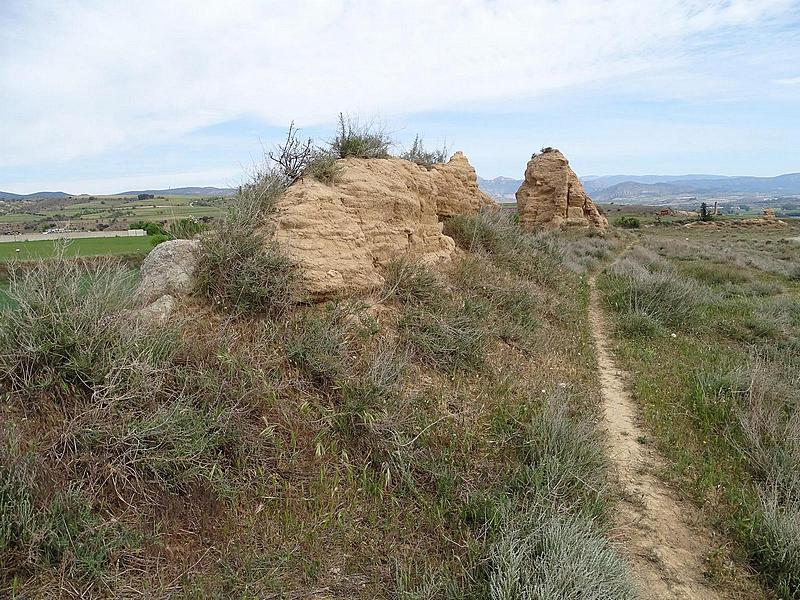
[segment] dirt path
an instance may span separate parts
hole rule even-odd
[[[639,426],[636,406],[626,387],[624,377],[615,364],[607,335],[608,328],[593,277],[591,281],[590,323],[596,347],[602,392],[609,453],[617,472],[623,497],[618,506],[617,524],[633,570],[640,583],[643,598],[654,599],[709,600],[739,598],[755,599],[764,597],[762,592],[744,577],[734,574],[732,585],[725,585],[725,591],[712,586],[705,576],[705,559],[716,546],[712,532],[701,525],[701,515],[691,503],[681,500],[655,473],[666,464],[656,451],[640,443],[645,431]]]

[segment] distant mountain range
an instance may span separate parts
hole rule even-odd
[[[180,188],[160,189],[154,189],[122,192],[116,195],[134,196],[141,194],[151,194],[156,196],[228,196],[233,194],[237,191],[232,188],[204,187],[184,187]]]
[[[44,199],[58,199],[71,197],[69,196],[71,195],[63,192],[48,192],[46,191],[29,194],[18,194],[0,191],[0,200],[21,200]]]
[[[673,176],[644,175],[640,176],[628,175],[596,176],[581,177],[581,180],[588,194],[597,201],[604,202],[621,200],[633,203],[644,203],[655,200],[668,200],[688,196],[693,198],[732,195],[750,195],[787,196],[800,195],[800,172],[771,177],[727,176],[696,174]],[[489,180],[478,177],[478,184],[483,191],[499,201],[514,201],[515,193],[522,183],[521,179],[499,177]]]
[[[131,191],[121,192],[117,194],[108,194],[110,195],[133,196],[141,194],[151,194],[156,196],[228,196],[233,194],[237,191],[232,188],[202,187],[184,187],[180,188],[158,189]],[[63,192],[49,192],[45,191],[28,194],[18,194],[0,191],[0,200],[12,201],[23,200],[48,199],[64,199],[72,197],[87,196],[89,194],[71,194]]]
[[[641,203],[731,195],[782,196],[800,195],[800,172],[770,177],[726,176],[702,174],[675,175],[630,175],[588,176],[580,178],[591,198],[600,202],[619,201],[631,203]],[[230,196],[236,192],[234,188],[202,187],[182,187],[180,188],[132,190],[113,195],[135,196],[141,194],[151,194],[155,196]],[[488,179],[478,177],[479,188],[499,201],[514,202],[516,192],[522,183],[522,179],[503,177]],[[80,195],[48,191],[29,194],[18,194],[0,191],[0,200],[13,201],[44,199],[63,199]]]
[[[731,195],[749,195],[790,196],[800,194],[800,172],[772,177],[741,177],[697,176],[663,177],[661,181],[652,181],[651,176],[626,178],[622,176],[607,178],[590,179],[583,183],[587,191],[596,201],[629,200],[640,200],[645,201],[651,198],[664,198],[686,196],[709,197]],[[624,179],[615,183],[618,178]]]

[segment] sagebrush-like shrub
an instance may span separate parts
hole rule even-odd
[[[766,573],[774,583],[780,597],[791,599],[800,598],[800,504],[796,497],[788,503],[780,503],[773,492],[762,493],[760,510],[756,517],[752,528],[751,551]]]
[[[338,128],[335,136],[329,143],[331,151],[337,158],[346,158],[350,157],[366,159],[379,158],[387,158],[393,142],[386,132],[373,124],[362,124],[356,119],[340,113]]]
[[[124,312],[132,307],[133,273],[114,261],[103,261],[94,265],[58,257],[39,262],[30,270],[12,273],[8,295],[14,305],[0,312],[0,365],[3,382],[12,389],[24,391],[34,389],[62,389],[85,390],[100,396],[130,395],[136,398],[148,394],[148,387],[157,385],[159,374],[174,351],[176,340],[175,332],[169,327],[151,327]]]
[[[595,527],[590,519],[579,514],[561,514],[538,506],[520,515],[509,516],[499,540],[492,545],[489,557],[490,599],[495,600],[514,600],[524,598],[534,600],[566,599],[597,600],[633,600],[639,595],[629,576],[627,565]]]
[[[640,262],[632,258],[626,258],[613,265],[602,283],[607,303],[619,313],[646,315],[665,325],[686,326],[696,319],[701,309],[712,300],[713,296],[707,288],[695,280],[681,275],[670,269],[652,271]]]
[[[447,146],[434,150],[429,150],[425,148],[422,137],[416,135],[410,149],[400,155],[401,158],[425,167],[430,168],[437,164],[446,162],[448,154]]]
[[[429,267],[419,264],[410,262],[404,259],[397,259],[390,262],[387,267],[385,277],[384,292],[386,296],[395,298],[404,304],[429,305],[437,303],[447,297],[447,292],[438,276]]]
[[[446,372],[453,372],[457,370],[476,371],[482,366],[485,358],[487,339],[483,326],[483,317],[473,305],[446,305],[439,307],[429,308],[407,305],[402,314],[399,325],[402,333],[419,357],[433,367]]]
[[[193,217],[187,217],[175,221],[170,225],[169,232],[173,239],[192,239],[205,230],[205,225]]]
[[[345,353],[346,343],[343,327],[330,312],[322,313],[304,312],[294,322],[286,342],[287,357],[305,376],[318,385],[329,386],[345,375],[347,362]]]
[[[596,431],[589,422],[573,419],[567,413],[568,398],[564,395],[555,395],[519,429],[516,444],[524,466],[515,476],[513,485],[523,493],[535,495],[537,503],[579,510],[594,518],[602,518],[610,501],[606,482],[607,460]]]
[[[298,270],[294,262],[282,254],[277,244],[269,241],[261,230],[265,216],[273,210],[276,200],[285,189],[282,178],[271,171],[255,173],[253,180],[242,188],[230,206],[228,214],[215,231],[201,239],[200,256],[195,274],[196,291],[211,301],[212,305],[226,312],[237,314],[264,314],[275,317],[281,315],[296,302],[298,293]]]
[[[332,185],[338,181],[343,167],[337,161],[337,157],[330,152],[321,152],[315,154],[304,171],[304,176],[307,175],[325,184]]]
[[[214,306],[224,311],[239,314],[264,314],[275,317],[282,315],[297,301],[297,268],[293,261],[282,254],[276,244],[268,242],[263,235],[251,230],[230,228],[220,230],[202,241],[202,257],[195,274],[197,290],[211,301]]]

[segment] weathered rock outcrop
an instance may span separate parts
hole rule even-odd
[[[534,156],[527,164],[524,181],[516,194],[520,225],[524,230],[530,231],[535,229],[559,227],[563,225],[607,227],[608,221],[599,211],[585,191],[579,179],[569,166],[568,161],[559,150],[550,150]]]
[[[155,247],[147,256],[141,265],[141,277],[137,293],[142,302],[149,303],[164,295],[170,294],[178,296],[191,293],[193,285],[193,277],[198,261],[198,250],[199,241],[181,239],[163,242]]]
[[[402,159],[342,159],[339,179],[333,186],[308,178],[296,182],[280,198],[267,226],[271,236],[289,257],[297,261],[302,268],[305,289],[314,297],[322,298],[341,292],[375,288],[383,284],[383,268],[394,258],[405,257],[431,264],[449,260],[455,248],[453,240],[443,234],[439,218],[461,213],[476,213],[482,206],[493,202],[478,189],[475,171],[460,151],[448,163],[428,169]]]
[[[436,212],[439,217],[447,217],[459,214],[474,214],[483,207],[494,206],[495,202],[486,194],[479,189],[476,172],[464,154],[459,151],[446,163],[434,166],[431,171],[436,187]]]

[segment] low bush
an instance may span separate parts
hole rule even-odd
[[[304,312],[294,322],[290,330],[286,344],[287,355],[290,362],[299,368],[303,375],[316,384],[322,386],[330,386],[336,381],[344,377],[346,372],[346,342],[342,325],[331,311],[320,313]]]
[[[409,305],[403,310],[399,324],[402,334],[420,358],[434,368],[450,373],[460,370],[467,371],[476,371],[482,366],[485,358],[487,339],[483,326],[484,318],[477,306],[468,302],[464,306],[453,305],[431,308]]]
[[[413,141],[410,149],[400,155],[401,158],[425,167],[430,168],[436,164],[447,162],[448,151],[446,146],[436,150],[429,150],[425,148],[422,138],[417,134]]]
[[[201,243],[200,259],[195,274],[196,290],[211,301],[212,305],[226,312],[243,315],[265,314],[275,317],[281,315],[297,301],[299,274],[295,263],[282,254],[277,244],[268,241],[259,228],[265,215],[273,209],[276,199],[285,189],[279,176],[270,171],[257,172],[251,182],[244,186],[231,205],[227,216],[214,233],[205,236]]]
[[[578,421],[569,417],[566,408],[569,403],[567,398],[554,396],[550,399],[549,404],[535,414],[521,431],[519,449],[524,467],[515,477],[515,483],[523,494],[534,494],[536,504],[550,504],[563,510],[575,510],[602,522],[606,508],[610,502],[606,481],[607,461],[596,431],[588,421]]]
[[[631,314],[646,315],[664,325],[686,326],[696,320],[702,308],[711,301],[712,295],[706,287],[694,280],[682,276],[671,270],[651,271],[644,265],[632,258],[626,258],[613,265],[601,283],[604,289],[606,301],[614,310],[622,314]]]
[[[557,249],[549,245],[545,236],[535,236],[524,233],[505,214],[487,212],[476,215],[457,215],[445,221],[444,233],[453,238],[458,246],[472,253],[479,254],[486,254],[495,265],[514,276],[546,285],[552,284],[557,278],[557,272],[563,263]]]
[[[484,257],[472,256],[461,260],[455,268],[453,275],[459,287],[469,292],[474,299],[488,303],[490,308],[487,312],[489,327],[497,336],[507,342],[526,342],[530,335],[537,329],[541,322],[542,302],[533,285],[510,276]]]
[[[636,229],[640,228],[641,224],[639,219],[635,217],[624,215],[615,220],[615,225],[622,228],[627,229]]]
[[[170,327],[154,328],[133,318],[126,318],[124,311],[132,306],[133,273],[114,261],[103,261],[91,264],[57,257],[40,263],[25,272],[13,272],[7,293],[14,307],[0,312],[0,366],[3,384],[14,390],[61,390],[67,397],[72,392],[90,390],[96,397],[113,396],[141,397],[148,395],[175,347],[175,333]]]
[[[794,599],[800,597],[800,505],[796,497],[788,503],[779,502],[772,492],[762,494],[760,510],[756,514],[752,527],[751,550],[755,558],[774,585],[781,598]]]
[[[367,358],[365,367],[361,373],[343,379],[339,385],[339,397],[334,420],[338,431],[348,435],[358,435],[371,430],[374,423],[387,417],[387,404],[392,397],[399,393],[398,384],[405,370],[409,357],[408,349],[392,343],[383,343]]]
[[[340,113],[338,128],[335,136],[329,143],[331,152],[338,158],[346,158],[350,157],[366,159],[389,157],[389,150],[393,142],[386,132],[373,124],[360,124],[358,120]]]
[[[172,240],[174,238],[170,235],[164,234],[158,234],[152,236],[150,241],[152,246],[154,247],[164,242]]]
[[[518,247],[526,244],[519,229],[504,217],[482,213],[478,215],[456,215],[446,220],[444,227],[444,233],[454,239],[458,247],[471,252],[484,252],[497,255],[507,254],[514,251]]]
[[[447,292],[438,276],[429,268],[423,265],[410,262],[404,259],[397,259],[390,262],[387,267],[385,277],[384,292],[387,297],[394,298],[405,304],[422,305],[433,305],[446,298]]]
[[[489,557],[490,597],[494,600],[509,600],[522,598],[539,599],[557,599],[578,598],[588,600],[632,600],[639,595],[629,576],[626,564],[597,530],[590,519],[578,514],[565,514],[539,509],[510,517],[499,540],[492,546]]]
[[[202,257],[196,272],[196,289],[210,300],[216,308],[236,314],[266,314],[275,318],[283,314],[297,301],[297,268],[293,261],[283,255],[276,244],[270,243],[261,235],[255,232],[232,229],[224,229],[202,240]]]
[[[319,151],[313,157],[304,171],[304,175],[307,175],[325,184],[332,185],[338,182],[343,167],[337,161],[337,157],[330,152],[324,151]]]
[[[76,489],[50,490],[38,480],[42,474],[30,458],[20,454],[19,448],[8,447],[8,436],[15,437],[6,427],[1,441],[5,444],[0,450],[0,561],[3,565],[3,571],[0,575],[0,587],[7,578],[20,577],[36,570],[57,567],[62,573],[80,580],[98,580],[113,557],[120,550],[138,545],[136,537],[125,531],[119,523],[105,523],[93,513],[89,504]]]
[[[139,221],[134,223],[130,223],[128,229],[143,229],[146,233],[149,236],[166,235],[167,232],[163,226],[157,223],[151,222]]]
[[[193,217],[186,217],[172,222],[170,226],[169,232],[173,239],[192,239],[205,230],[205,225]]]
[[[789,375],[796,366],[789,357],[776,357],[771,360],[754,353],[750,358],[740,377],[738,388],[743,401],[739,420],[746,444],[743,449],[755,474],[765,487],[773,491],[776,498],[786,500],[800,498],[800,413],[786,408],[800,406],[799,377]]]
[[[617,327],[618,332],[625,337],[634,339],[639,338],[649,338],[660,334],[663,330],[659,322],[652,316],[642,312],[634,311],[624,313],[619,316]]]

